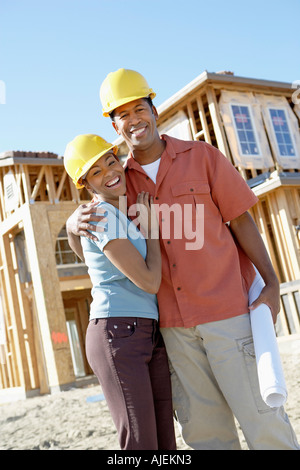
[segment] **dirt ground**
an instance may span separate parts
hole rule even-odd
[[[117,435],[106,402],[103,398],[101,387],[97,385],[89,385],[81,388],[77,388],[51,395],[38,396],[15,402],[7,403],[0,405],[0,450],[110,450],[119,450]],[[285,408],[300,443],[300,339],[293,343],[286,341],[280,344],[280,348],[285,377],[289,394]],[[183,441],[177,428],[177,437],[178,449],[189,449]],[[243,450],[248,449],[241,431],[239,430]]]

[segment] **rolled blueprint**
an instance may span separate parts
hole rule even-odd
[[[286,402],[287,396],[287,390],[278,346],[270,308],[266,304],[262,304],[254,310],[250,311],[250,317],[257,365],[260,390],[261,395],[265,403],[272,408],[276,408],[282,406]],[[253,303],[259,295],[265,284],[258,271],[256,277],[249,291],[249,305]]]

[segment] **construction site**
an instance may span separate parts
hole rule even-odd
[[[62,156],[47,152],[22,151],[11,149],[0,154],[0,227],[1,233],[0,266],[0,401],[7,396],[21,398],[63,390],[86,378],[93,377],[85,355],[85,332],[88,324],[91,299],[91,284],[85,264],[73,253],[68,244],[65,225],[68,218],[80,204],[90,201],[90,195],[85,188],[77,190],[65,171]],[[300,332],[300,104],[293,98],[294,90],[291,83],[286,83],[235,76],[232,72],[209,73],[205,71],[159,106],[157,126],[160,134],[166,134],[185,140],[202,140],[218,148],[244,178],[260,201],[250,211],[264,241],[280,283],[281,309],[276,326],[277,337],[299,337]],[[118,138],[114,143],[119,146],[119,159],[125,160],[128,150],[122,139]]]

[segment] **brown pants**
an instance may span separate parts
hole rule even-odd
[[[89,323],[86,339],[86,350],[89,363],[100,383],[118,433],[121,450],[176,450],[176,444],[173,419],[171,387],[167,356],[163,340],[156,321],[148,319],[124,317],[93,320]]]

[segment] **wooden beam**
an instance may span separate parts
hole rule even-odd
[[[55,202],[57,203],[59,202],[62,190],[65,184],[66,179],[67,175],[66,171],[64,171],[60,180],[59,184],[55,197]]]
[[[3,185],[4,171],[2,168],[0,171],[0,198],[1,220],[4,220],[5,216],[6,218],[5,205],[4,189]]]
[[[26,211],[25,207],[27,206],[23,204],[23,206],[17,209],[7,218],[1,222],[0,227],[0,236],[5,234],[9,232],[17,225],[23,220],[24,214]]]
[[[35,299],[34,292],[32,284],[27,288],[26,293],[27,297],[30,304],[32,315],[33,340],[33,344],[35,351],[35,353],[38,358],[36,365],[36,371],[38,375],[40,393],[43,394],[49,393],[49,387],[48,382],[47,369],[45,360],[43,347],[38,320],[38,314]]]
[[[48,199],[50,203],[54,203],[56,198],[56,190],[53,177],[52,167],[48,166],[45,167],[46,186],[48,194]]]
[[[60,291],[59,280],[57,272],[52,240],[52,236],[48,218],[47,209],[55,208],[55,205],[35,204],[27,207],[27,217],[24,218],[24,227],[28,252],[30,253],[30,266],[37,312],[39,328],[42,340],[44,354],[43,358],[47,368],[48,382],[50,387],[59,387],[64,384],[73,382],[75,378],[72,363],[70,346],[68,340],[65,316],[62,298]]]
[[[197,133],[197,128],[195,120],[194,115],[192,108],[191,102],[190,101],[187,105],[187,109],[189,118],[190,126],[192,131],[193,139],[196,140],[198,139],[196,137]]]
[[[220,112],[218,106],[216,97],[215,92],[212,86],[208,86],[206,89],[206,92],[210,114],[212,119],[213,126],[216,137],[218,147],[221,152],[226,156],[229,161],[231,161],[231,157],[230,152],[228,147],[224,130],[222,122],[221,123]]]
[[[285,250],[289,265],[290,270],[292,274],[291,279],[300,279],[300,258],[298,244],[295,231],[293,227],[292,219],[290,213],[290,208],[287,202],[285,192],[283,188],[278,188],[275,193],[281,224],[282,235],[285,241]]]
[[[18,192],[19,204],[17,205],[21,206],[24,202],[24,200],[22,188],[22,174],[20,169],[20,165],[19,165],[15,167],[15,169],[14,174],[17,186]]]
[[[293,323],[295,328],[295,331],[298,335],[300,332],[300,319],[296,308],[294,294],[293,296],[293,292],[289,292],[287,295],[288,297],[289,305]]]
[[[79,191],[75,186],[71,180],[69,176],[68,176],[70,184],[70,188],[72,199],[72,201],[79,203],[80,201],[80,195]]]
[[[26,387],[27,381],[24,372],[23,362],[22,359],[25,354],[24,343],[22,336],[22,325],[20,321],[20,316],[17,291],[15,281],[15,275],[14,273],[15,269],[12,257],[11,248],[10,244],[12,243],[10,236],[7,234],[0,238],[1,253],[4,265],[4,271],[5,285],[10,315],[10,324],[7,325],[9,336],[8,340],[12,341],[10,345],[12,353],[12,370],[14,379],[14,386],[21,386]]]
[[[203,129],[205,141],[210,144],[211,144],[211,139],[209,129],[206,118],[205,113],[205,112],[201,96],[197,96],[196,100],[197,102],[199,116],[201,124]]]
[[[284,234],[282,231],[276,197],[274,193],[270,193],[266,197],[270,211],[270,218],[272,226],[273,231],[275,235],[275,239],[278,251],[281,261],[282,270],[285,277],[284,281],[287,282],[293,280],[292,273],[290,269],[290,265],[287,258],[287,254],[284,242]]]
[[[263,209],[261,201],[260,201],[252,208],[253,214],[254,212],[255,220],[257,225],[264,242],[269,255],[273,266],[277,276],[280,281],[280,271],[278,267],[277,262],[272,243],[270,236],[266,219]]]
[[[22,173],[23,191],[24,189],[25,201],[26,203],[30,203],[31,193],[30,176],[29,178],[28,166],[26,165],[20,165]]]
[[[42,166],[40,170],[34,187],[32,193],[30,197],[30,201],[31,203],[35,201],[35,199],[37,196],[45,173],[45,166]]]

